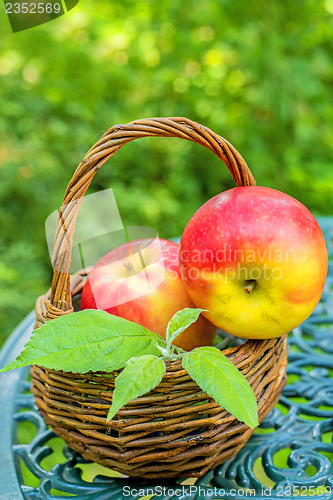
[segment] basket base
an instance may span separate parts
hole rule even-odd
[[[249,429],[245,431],[241,431],[238,436],[236,434],[232,445],[225,448],[223,446],[217,446],[216,452],[204,458],[198,456],[198,467],[195,469],[195,462],[191,461],[191,469],[180,472],[176,470],[172,470],[166,471],[164,466],[160,464],[156,464],[154,472],[145,471],[144,467],[140,466],[137,468],[129,468],[127,464],[123,467],[119,464],[112,464],[112,459],[107,463],[104,457],[102,459],[100,454],[85,447],[83,443],[78,443],[77,436],[73,436],[74,440],[71,439],[71,432],[64,433],[64,429],[52,425],[52,420],[48,418],[46,413],[40,410],[45,422],[49,424],[54,432],[65,440],[67,445],[75,451],[81,454],[87,460],[107,467],[124,475],[137,478],[153,479],[172,478],[199,478],[205,475],[207,471],[217,466],[234,457],[250,438],[255,429]],[[267,405],[261,414],[260,423],[261,423],[278,402],[280,397],[281,392],[287,381],[285,374],[274,394],[267,403]]]

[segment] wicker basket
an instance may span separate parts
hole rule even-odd
[[[88,459],[127,475],[140,478],[200,477],[208,470],[234,456],[247,441],[253,432],[249,427],[238,421],[198,387],[182,367],[180,360],[169,363],[161,383],[149,393],[125,405],[110,422],[106,422],[106,416],[112,400],[115,377],[118,372],[77,374],[46,369],[35,366],[31,367],[32,389],[37,407],[47,423],[72,448]],[[63,204],[70,207],[58,221],[58,228],[65,226],[71,242],[81,201],[93,177],[100,167],[125,144],[137,138],[150,136],[163,137],[178,137],[195,142],[209,149],[223,160],[238,186],[256,184],[244,160],[231,144],[207,128],[185,118],[155,118],[134,121],[126,125],[117,125],[108,130],[87,154],[75,172],[66,190]],[[282,389],[286,382],[287,346],[285,337],[266,340],[247,340],[244,344],[223,351],[251,384],[258,402],[259,419],[260,423],[278,401]],[[61,259],[61,267],[54,264],[52,287],[48,293],[37,300],[36,307],[37,326],[61,315],[73,312],[75,303],[79,304],[79,298],[89,270],[82,271],[70,277],[71,251],[60,230],[56,234],[54,253],[54,263]]]

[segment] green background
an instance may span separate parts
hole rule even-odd
[[[49,289],[52,273],[44,232],[44,222],[49,214],[60,207],[64,191],[73,171],[91,145],[112,125],[146,117],[163,116],[186,116],[207,126],[228,139],[245,157],[259,184],[277,188],[299,199],[315,214],[333,214],[333,171],[332,167],[333,123],[332,91],[333,73],[333,0],[233,1],[228,0],[166,1],[144,0],[130,1],[82,0],[66,15],[39,27],[13,34],[2,2],[0,6],[0,110],[0,331],[1,343],[14,327],[34,306],[35,298]],[[180,234],[194,211],[212,196],[235,185],[224,164],[208,151],[185,141],[170,139],[146,139],[126,145],[96,176],[89,192],[109,187],[113,188],[123,221],[126,225],[147,225],[157,229],[161,237],[168,238]]]

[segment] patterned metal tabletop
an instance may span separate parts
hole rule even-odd
[[[0,500],[41,499],[60,499],[68,495],[77,500],[113,500],[142,498],[177,499],[240,499],[249,498],[278,500],[309,496],[315,499],[333,499],[333,218],[323,217],[319,221],[326,239],[329,255],[329,270],[323,297],[312,316],[289,336],[288,384],[283,391],[280,402],[255,432],[243,449],[232,459],[212,470],[198,480],[180,480],[142,481],[128,478],[95,464],[88,463],[70,449],[47,427],[35,408],[33,398],[29,391],[28,368],[1,374],[0,385],[0,442],[1,446],[0,467]],[[3,348],[0,358],[0,366],[14,359],[30,336],[34,321],[33,312],[15,330]]]

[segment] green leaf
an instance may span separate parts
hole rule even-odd
[[[15,360],[0,371],[5,371],[33,364],[46,367],[51,369],[67,371],[77,373],[85,373],[89,371],[104,371],[109,372],[123,367],[130,358],[147,354],[156,355],[161,354],[153,341],[164,347],[165,343],[161,336],[152,332],[140,325],[100,310],[88,310],[72,313],[47,322],[42,326],[34,331],[21,354]]]
[[[166,339],[168,344],[170,344],[175,340],[177,336],[181,333],[197,320],[200,314],[205,309],[193,308],[186,308],[175,313],[168,324],[166,334]]]
[[[246,379],[227,357],[220,351],[213,346],[196,348],[184,356],[182,362],[183,366],[187,371],[193,380],[211,397],[222,407],[237,418],[240,421],[246,423],[249,427],[254,428],[259,425],[258,420],[258,414],[256,398],[251,387]]]
[[[161,381],[166,369],[164,361],[162,359],[152,355],[144,355],[144,356],[133,358],[126,362],[124,370],[116,377],[114,390],[112,404],[107,416],[107,420],[112,419],[121,407],[134,399],[147,393],[158,385]]]

